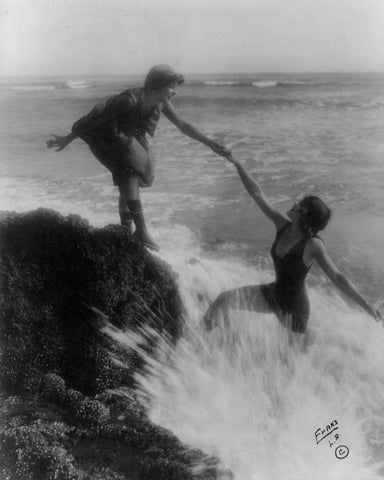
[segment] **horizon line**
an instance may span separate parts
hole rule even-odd
[[[384,74],[384,70],[303,70],[299,71],[249,71],[205,72],[193,72],[181,73],[185,76],[202,76],[207,75],[211,76],[218,75],[285,75],[326,74],[340,75],[345,74]],[[140,77],[145,76],[147,72],[142,73],[77,73],[45,74],[34,74],[30,73],[18,74],[0,74],[0,78],[21,78],[32,77],[36,78],[63,77]]]

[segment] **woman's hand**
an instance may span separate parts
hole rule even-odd
[[[237,164],[238,166],[240,162],[236,159],[233,157],[232,152],[229,152],[229,156],[226,157],[229,162],[236,166]]]
[[[215,142],[212,142],[210,146],[211,149],[217,154],[224,157],[228,158],[231,154],[230,150],[229,150],[225,147]]]
[[[46,144],[47,148],[54,148],[57,150],[55,151],[60,151],[64,149],[68,144],[74,140],[75,136],[72,134],[70,134],[66,136],[59,136],[52,134],[51,134],[54,138],[47,141]]]
[[[233,156],[231,151],[227,150],[228,154],[226,155],[225,156],[227,160],[231,163],[236,166],[240,165],[239,159],[238,161],[234,156]]]

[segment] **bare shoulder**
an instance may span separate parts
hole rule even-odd
[[[317,237],[313,237],[308,240],[306,248],[309,255],[314,258],[318,257],[319,255],[323,255],[327,252],[325,244],[321,238]]]
[[[326,251],[325,246],[321,239],[317,237],[310,237],[306,243],[303,257],[304,263],[309,267],[315,259],[318,263],[324,255]]]

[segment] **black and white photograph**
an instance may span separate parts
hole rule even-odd
[[[374,0],[0,0],[0,480],[381,480],[384,474],[384,1]]]

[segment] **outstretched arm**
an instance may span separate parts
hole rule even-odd
[[[47,148],[55,148],[57,152],[62,150],[82,133],[89,131],[111,121],[120,115],[124,115],[133,110],[137,101],[130,95],[125,95],[124,92],[122,94],[110,97],[103,103],[100,103],[93,108],[89,113],[75,122],[72,128],[72,132],[65,136],[59,136],[52,134],[54,138],[47,141],[46,144]]]
[[[264,194],[260,185],[246,169],[236,160],[231,155],[227,157],[229,161],[234,164],[245,188],[249,194],[255,201],[258,206],[267,217],[271,219],[278,229],[282,228],[283,226],[287,224],[287,219],[276,209],[272,205],[269,201]]]
[[[381,315],[379,311],[374,310],[364,297],[361,295],[351,281],[342,273],[341,273],[332,260],[329,255],[324,244],[318,239],[313,239],[312,251],[312,255],[322,269],[334,284],[349,298],[363,308],[366,312],[377,320],[377,321],[381,319]]]
[[[217,143],[203,134],[195,127],[189,123],[182,120],[176,112],[170,102],[164,103],[163,112],[166,117],[184,134],[195,140],[196,140],[212,149],[216,154],[223,156],[227,156],[231,153],[224,146]]]

